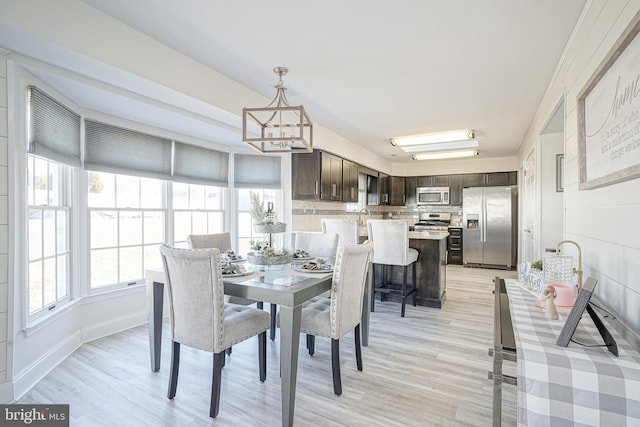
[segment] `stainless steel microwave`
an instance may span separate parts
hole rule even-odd
[[[417,193],[416,195],[417,205],[450,205],[450,200],[449,196],[450,192],[450,187],[418,187],[416,191]]]

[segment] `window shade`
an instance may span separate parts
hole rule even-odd
[[[85,120],[85,156],[84,165],[86,169],[91,170],[125,174],[171,180],[171,140],[126,129],[90,120]]]
[[[173,177],[174,181],[198,184],[213,185],[221,187],[228,187],[228,173],[229,155],[230,154],[183,143],[175,142],[174,151],[174,162]]]
[[[81,166],[80,151],[81,144],[80,133],[81,117],[34,86],[29,86],[28,91],[28,115],[29,131],[28,152],[32,154],[77,167]]]
[[[281,188],[281,157],[274,156],[234,154],[234,186],[237,188],[258,188],[277,189]]]

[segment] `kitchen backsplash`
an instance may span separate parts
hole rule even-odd
[[[347,211],[347,204],[340,202],[299,201],[295,200],[292,203],[292,231],[321,231],[321,218],[357,218],[366,223],[366,218],[379,219],[402,219],[407,221],[411,225],[418,222],[418,212],[449,212],[452,216],[452,225],[460,225],[462,222],[462,208],[459,206],[427,206],[420,207],[386,206],[367,206],[369,213],[360,213],[353,211]]]

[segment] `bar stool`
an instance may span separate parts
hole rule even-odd
[[[400,292],[402,296],[401,317],[405,317],[405,311],[406,299],[412,294],[414,307],[417,302],[416,290],[417,286],[416,271],[416,262],[419,254],[417,250],[409,247],[409,227],[407,222],[403,220],[367,220],[369,240],[373,241],[373,285],[371,303],[371,312],[375,308],[374,304],[376,292],[381,293],[381,302],[384,295],[391,292]],[[402,285],[387,282],[387,266],[399,266],[403,267]],[[376,286],[376,265],[382,265],[382,278],[380,286]],[[407,286],[407,266],[412,266],[412,282]]]

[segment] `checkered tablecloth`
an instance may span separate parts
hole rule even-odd
[[[550,320],[545,317],[543,310],[534,305],[536,298],[520,285],[518,281],[505,279],[517,350],[518,394],[518,426],[540,427],[545,426],[640,426],[640,355],[638,348],[626,341],[617,333],[609,328],[618,345],[619,357],[609,353],[606,347],[588,347],[572,342],[566,347],[557,346],[556,342],[567,316],[562,314],[560,320]],[[602,345],[603,341],[586,310],[572,338],[579,343],[589,345]],[[601,319],[603,313],[597,310]]]

